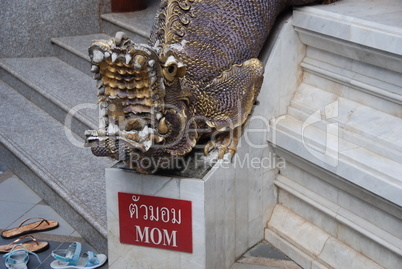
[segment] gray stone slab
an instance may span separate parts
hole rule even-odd
[[[143,44],[147,44],[148,42],[149,36],[149,32],[146,37],[133,31],[133,29],[128,29],[122,24],[116,24],[109,20],[103,18],[102,23],[102,31],[106,33],[111,36],[115,36],[116,32],[122,31],[132,40],[136,40],[137,43]],[[145,34],[145,32],[142,33]]]
[[[42,205],[38,204],[40,205],[36,205],[19,218],[12,223],[8,228],[9,229],[17,226],[23,221],[29,218],[38,218],[38,217],[59,222],[59,227],[55,229],[47,231],[41,232],[43,233],[57,235],[67,236],[71,236],[75,231],[75,229],[55,211],[48,205]],[[37,220],[32,220],[33,222]]]
[[[286,255],[270,244],[266,242],[262,242],[258,244],[247,253],[246,256],[259,257],[274,259],[283,260],[290,260]]]
[[[100,32],[99,20],[99,16],[102,11],[101,2],[106,2],[103,0],[89,0],[85,1],[77,0],[71,0],[67,1],[61,0],[1,0],[0,32],[2,36],[2,46],[0,46],[0,58],[11,57],[50,56],[52,49],[50,42],[51,37],[66,35],[80,35]]]
[[[4,164],[0,163],[0,174],[1,174],[8,170],[8,169]]]
[[[0,183],[4,182],[4,181],[13,176],[13,175],[10,169],[5,170],[7,171],[0,171]]]
[[[86,60],[87,64],[90,60],[88,54],[88,49],[91,44],[92,40],[108,40],[113,37],[104,33],[95,34],[78,36],[71,36],[52,38],[51,40],[54,44],[63,48],[71,53],[76,55]],[[143,43],[145,39],[137,37],[132,40],[136,43]]]
[[[62,37],[52,38],[51,41],[56,44],[70,51],[75,54],[76,54],[85,59],[89,62],[88,49],[90,45],[93,40],[105,39],[109,39],[110,37],[109,35],[99,33],[101,34],[96,34],[77,36],[72,36]]]
[[[20,217],[28,211],[34,206],[34,204],[24,203],[20,203],[8,201],[0,201],[0,210],[1,214],[0,223],[0,229],[5,229],[11,225],[15,219],[19,218]],[[1,184],[0,187],[1,189]]]
[[[4,201],[21,203],[38,204],[42,199],[25,184],[21,180],[15,176],[13,176],[0,184],[0,201]]]
[[[127,32],[131,39],[130,34],[134,35],[137,34],[145,38],[148,38],[152,27],[159,4],[159,1],[152,0],[154,1],[148,1],[150,2],[147,9],[141,11],[121,13],[113,13],[105,14],[101,15],[102,20],[107,23],[102,25],[103,31],[110,35],[114,35],[114,33],[117,29],[109,26],[106,24],[112,24],[117,26]]]
[[[56,56],[60,59],[77,69],[86,74],[92,77],[93,73],[90,72],[91,66],[89,63],[88,48],[93,40],[104,39],[109,39],[110,36],[103,34],[93,34],[89,35],[77,36],[72,36],[52,38],[51,40],[54,45],[55,51]]]
[[[97,99],[96,92],[97,94],[96,82],[91,78],[57,58],[53,57],[45,57],[43,58],[14,58],[0,59],[0,66],[3,70],[1,78],[23,95],[64,124],[67,113],[73,108],[78,106],[85,107],[77,112],[74,118],[82,125],[77,125],[77,133],[82,134],[85,130],[97,127],[97,112],[96,105]]]
[[[35,173],[45,180],[45,183],[49,186],[83,218],[102,234],[106,234],[106,201],[105,192],[104,169],[112,164],[110,160],[93,156],[89,149],[75,146],[70,141],[66,136],[64,126],[2,82],[0,82],[0,96],[3,101],[0,107],[0,114],[10,116],[0,118],[0,142],[19,158],[23,160]]]

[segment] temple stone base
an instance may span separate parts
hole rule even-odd
[[[240,166],[239,162],[231,163],[219,161],[201,178],[192,178],[169,175],[145,175],[119,168],[106,168],[107,215],[108,221],[108,244],[109,268],[149,268],[178,269],[229,268],[251,247],[264,238],[264,228],[275,204],[275,199],[273,183],[277,170],[262,166],[249,169]],[[143,195],[191,201],[192,207],[192,237],[185,240],[192,240],[192,253],[121,243],[120,226],[119,208],[118,192],[134,194],[141,197]],[[263,155],[262,150],[256,150],[252,153],[244,152],[248,148],[244,146],[238,156],[243,156],[247,159],[257,154]],[[138,236],[138,231],[143,239],[147,237],[144,230],[138,230],[137,235],[134,228],[131,237]],[[153,236],[164,235],[155,230]],[[164,243],[160,240],[153,238],[156,243]],[[268,196],[263,196],[262,193],[272,193]],[[150,237],[144,241],[152,241]],[[247,160],[243,164],[249,164]],[[167,236],[172,237],[171,233]]]
[[[205,190],[209,188],[213,181],[189,178],[183,179],[171,177],[141,175],[128,171],[117,168],[106,169],[107,195],[108,231],[108,240],[109,266],[112,268],[142,268],[204,268],[205,266],[207,253],[206,248],[207,236],[206,231],[212,228],[207,229],[205,224],[208,217],[208,212],[206,212],[206,202],[210,197],[206,196]],[[122,192],[178,199],[187,200],[192,202],[193,242],[193,253],[185,253],[149,247],[126,244],[120,243],[119,219],[118,204],[118,192]]]

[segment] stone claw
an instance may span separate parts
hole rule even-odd
[[[226,146],[222,145],[219,147],[218,159],[223,159],[225,154],[227,153],[228,149]]]
[[[232,147],[229,147],[221,145],[219,148],[219,152],[218,157],[220,159],[222,159],[229,162],[232,162],[232,159],[234,155],[237,151],[237,149]]]
[[[216,148],[216,143],[213,141],[209,141],[205,147],[204,150],[204,154],[206,157],[209,153],[211,151]]]
[[[204,154],[208,156],[209,152],[215,149],[218,149],[218,159],[223,159],[225,158],[231,161],[232,158],[237,151],[237,147],[238,139],[224,136],[220,137],[219,137],[214,141],[209,141],[205,147],[204,150]]]

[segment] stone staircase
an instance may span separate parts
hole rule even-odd
[[[286,160],[286,168],[281,169],[274,183],[277,189],[278,203],[275,207],[265,232],[265,238],[304,268],[399,268],[402,263],[402,63],[402,4],[397,1],[353,1],[343,0],[332,5],[307,7],[296,10],[293,15],[293,27],[305,49],[305,55],[299,65],[301,76],[295,92],[289,96],[285,110],[271,119],[271,130],[269,139],[278,155]]]
[[[317,6],[298,9],[275,36],[267,56],[266,77],[259,100],[265,104],[256,108],[267,119],[272,119],[267,138],[272,146],[271,151],[287,161],[274,181],[278,204],[266,213],[268,221],[264,238],[304,268],[398,268],[402,262],[402,119],[402,75],[402,38],[401,5],[399,0],[376,1],[359,1],[343,0],[328,6]],[[99,251],[107,252],[107,239],[104,168],[113,165],[113,161],[92,156],[90,150],[82,147],[84,130],[97,128],[96,96],[97,88],[91,76],[87,49],[91,40],[109,38],[122,29],[136,42],[143,43],[148,35],[157,6],[153,4],[149,9],[137,13],[134,17],[129,14],[105,14],[101,16],[103,33],[87,35],[51,38],[56,53],[53,57],[0,59],[0,94],[2,98],[0,126],[0,161],[8,166],[60,214]]]
[[[115,163],[110,159],[94,157],[88,148],[83,148],[84,130],[96,129],[98,121],[97,110],[96,83],[92,78],[87,50],[92,40],[99,39],[108,39],[118,31],[124,30],[135,42],[146,43],[158,4],[154,1],[148,9],[136,13],[106,14],[101,15],[103,33],[77,36],[51,38],[55,53],[52,57],[28,58],[0,58],[0,94],[3,100],[0,109],[0,113],[4,115],[0,121],[0,161],[12,170],[73,226],[85,238],[99,251],[103,253],[107,252],[106,201],[104,174],[104,169]]]

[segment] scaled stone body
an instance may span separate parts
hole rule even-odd
[[[224,1],[214,0],[170,0],[162,1],[155,20],[148,45],[142,44],[135,44],[120,31],[112,40],[94,41],[89,49],[89,54],[93,65],[92,69],[98,82],[99,108],[99,130],[87,131],[87,145],[91,147],[94,154],[100,156],[107,156],[124,161],[131,167],[142,173],[151,173],[160,169],[171,168],[175,158],[186,155],[193,150],[200,141],[207,141],[203,145],[206,154],[215,147],[218,151],[220,159],[225,155],[231,156],[235,153],[242,126],[251,112],[262,84],[264,69],[262,64],[257,58],[278,14],[289,6],[307,4],[315,1],[249,0]]]

